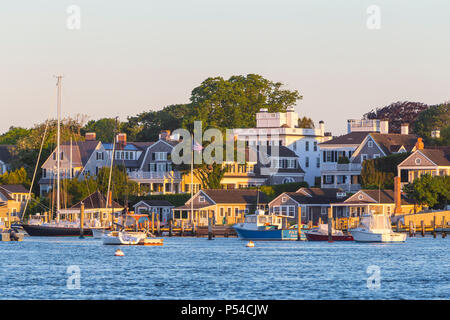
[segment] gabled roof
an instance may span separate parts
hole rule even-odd
[[[7,191],[2,188],[0,188],[0,192],[6,199],[7,200],[14,200],[9,194]]]
[[[318,144],[321,146],[345,145],[358,145],[362,143],[366,137],[371,132],[352,132],[350,133],[333,138],[334,139]]]
[[[294,200],[300,204],[327,204],[334,203],[342,201],[346,197],[342,198],[338,198],[336,193],[343,192],[343,190],[338,188],[322,189],[324,188],[301,188],[295,192],[286,192],[281,195],[287,195]]]
[[[343,203],[353,204],[362,203],[368,203],[393,204],[395,203],[394,196],[394,191],[385,189],[381,190],[373,189],[362,189],[350,197],[346,199]],[[402,194],[401,197],[401,205],[408,205],[415,204],[413,200],[406,198],[406,196]],[[358,199],[358,195],[363,193],[374,200],[375,202],[366,201]]]
[[[9,163],[11,161],[12,157],[12,151],[14,147],[15,146],[9,145],[0,145],[0,160],[5,163]]]
[[[413,134],[388,134],[374,133],[370,133],[370,135],[373,139],[380,147],[385,154],[387,155],[398,152],[401,147],[405,147],[406,151],[409,152],[413,150],[417,141],[417,136]]]
[[[82,200],[71,207],[71,209],[77,209],[81,208],[81,203],[83,202],[85,206],[85,209],[97,209],[106,208],[106,197],[97,190],[97,191],[88,196]],[[119,209],[123,209],[123,206],[113,200],[112,202],[112,207],[115,208]],[[108,206],[108,208],[111,208],[111,206]]]
[[[257,190],[245,189],[205,189],[200,191],[204,193],[217,204],[226,203],[256,204],[257,202],[258,194],[259,192],[259,203],[267,203],[267,199],[266,195],[262,192]]]
[[[2,185],[1,184],[0,189],[3,189],[9,193],[29,193],[29,190],[24,187],[23,185],[19,184],[12,184],[10,185]]]
[[[135,207],[140,203],[142,202],[146,204],[151,207],[174,207],[174,205],[168,201],[166,200],[141,200],[136,204],[132,207]]]
[[[418,150],[434,163],[439,166],[450,166],[450,146],[445,147],[433,149],[425,148],[427,149]]]

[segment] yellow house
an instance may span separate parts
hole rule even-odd
[[[24,203],[21,198],[15,195],[16,199],[11,196],[14,195],[7,192],[3,185],[0,189],[0,227],[9,227],[10,222],[15,222],[20,220],[21,214],[21,210],[23,209]]]
[[[29,190],[22,185],[18,184],[11,185],[0,185],[0,189],[7,193],[12,199],[9,205],[10,212],[12,216],[17,216],[18,218],[22,217],[23,211],[25,207],[26,202],[29,197]]]
[[[265,194],[258,190],[238,189],[227,190],[219,189],[205,189],[198,192],[182,206],[173,209],[174,213],[174,220],[178,225],[181,221],[191,225],[207,226],[209,215],[213,220],[213,224],[219,225],[234,224],[243,221],[245,214],[253,212],[258,208],[263,209],[267,206],[267,200]]]

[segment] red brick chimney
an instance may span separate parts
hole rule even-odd
[[[85,135],[85,140],[88,141],[95,141],[96,139],[96,133],[94,132],[87,132]]]
[[[116,137],[116,142],[118,146],[119,147],[123,148],[124,147],[127,145],[127,137],[126,133],[118,133]]]
[[[419,137],[417,140],[416,144],[415,145],[416,149],[419,150],[423,150],[424,148],[424,142],[423,144],[422,138]]]
[[[394,213],[397,214],[402,213],[401,204],[401,181],[399,176],[395,176],[397,177],[394,177],[394,200],[395,206]]]

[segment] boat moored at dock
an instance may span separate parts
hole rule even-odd
[[[308,241],[327,241],[329,240],[328,231],[328,225],[326,224],[320,224],[319,226],[305,231],[304,233]],[[344,234],[342,231],[338,230],[332,229],[331,236],[331,240],[334,241],[352,241],[354,240],[351,234]]]
[[[390,221],[389,216],[382,214],[377,214],[371,213],[362,216],[357,228],[351,229],[349,230],[353,237],[355,241],[360,242],[406,242],[406,233],[397,233],[393,232]]]
[[[239,238],[245,240],[298,240],[298,231],[296,227],[288,228],[283,228],[283,220],[287,217],[272,214],[266,215],[263,210],[257,210],[255,214],[246,215],[244,223],[238,223],[233,226]],[[307,240],[301,231],[300,240]],[[302,230],[306,230],[306,226],[302,225]]]

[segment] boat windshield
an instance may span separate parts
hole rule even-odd
[[[361,217],[360,224],[360,226],[370,230],[372,229],[383,230],[387,229],[391,229],[390,221],[388,216],[384,215],[371,215],[369,216],[365,216]]]

